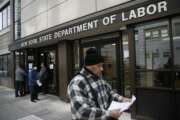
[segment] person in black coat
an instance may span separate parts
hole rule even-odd
[[[38,97],[38,84],[37,86],[38,74],[37,68],[35,65],[32,70],[31,68],[29,71],[28,77],[29,79],[29,83],[30,95],[31,97],[30,98],[31,102],[37,102],[34,100],[39,100]]]
[[[41,86],[43,94],[47,94],[48,92],[48,79],[49,75],[48,70],[43,62],[42,64],[41,62],[41,67],[38,77],[39,75],[39,79],[42,84],[42,88]]]

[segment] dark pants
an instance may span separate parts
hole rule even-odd
[[[111,117],[110,117],[106,120],[119,120]]]
[[[48,83],[46,79],[42,81],[42,85],[41,89],[44,94],[47,94],[48,92]]]
[[[23,83],[25,82],[21,81],[16,81],[15,84],[15,96],[18,97],[19,96],[23,96]]]
[[[36,86],[30,86],[30,91],[31,99],[30,97],[31,101],[33,101],[38,99],[38,87]]]

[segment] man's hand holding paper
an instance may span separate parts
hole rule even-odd
[[[115,110],[120,109],[120,112],[122,112],[130,108],[130,107],[134,102],[136,99],[137,98],[133,95],[131,99],[130,98],[130,102],[128,99],[124,99],[123,102],[120,102],[112,101],[109,108],[107,109],[110,110]]]

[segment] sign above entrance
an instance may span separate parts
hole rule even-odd
[[[52,31],[46,32],[42,34],[36,36],[29,39],[23,38],[25,39],[18,43],[16,43],[17,48],[20,48],[29,47],[37,44],[50,42],[53,41],[67,40],[72,39],[77,39],[82,37],[86,37],[94,34],[106,32],[108,31],[111,32],[119,30],[121,26],[133,23],[142,21],[144,19],[149,20],[147,19],[152,19],[154,16],[159,17],[159,16],[168,15],[167,13],[173,8],[174,2],[173,4],[169,2],[169,0],[157,0],[153,1],[147,1],[142,4],[143,5],[138,4],[133,6],[130,7],[132,8],[126,8],[115,11],[101,16],[88,19],[84,20],[84,22],[71,24],[66,26],[67,27],[62,27],[60,26],[59,28]],[[174,0],[177,1],[179,0]],[[174,11],[176,10],[171,10]]]
[[[128,13],[123,12],[121,13],[122,19],[122,21],[125,21],[138,18],[143,17],[147,15],[152,15],[158,13],[166,12],[168,8],[167,3],[167,1],[162,1],[160,2],[159,2],[155,4],[151,4],[146,7],[138,7],[140,8],[130,10]]]

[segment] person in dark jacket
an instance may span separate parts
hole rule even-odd
[[[114,110],[110,111],[107,110],[112,100],[123,101],[121,102],[129,101],[131,100],[118,94],[114,91],[112,89],[110,85],[102,78],[103,64],[103,58],[102,56],[98,54],[98,52],[96,48],[91,48],[86,51],[85,63],[85,67],[83,67],[79,74],[76,75],[71,81],[68,86],[68,93],[70,100],[71,105],[72,119],[75,120],[112,120],[116,119],[116,120],[120,117],[122,113],[118,110]]]
[[[41,67],[38,77],[39,75],[39,79],[42,84],[42,86],[41,86],[43,94],[47,94],[48,92],[48,76],[49,74],[47,69],[44,63],[41,63]]]
[[[16,97],[23,96],[24,92],[23,94],[23,85],[25,80],[25,76],[27,76],[27,74],[24,70],[22,66],[22,65],[19,64],[16,70],[15,75],[16,75],[15,78],[15,95]]]
[[[38,97],[38,84],[37,86],[38,74],[37,67],[35,66],[34,65],[33,69],[30,69],[28,74],[29,82],[30,96],[31,103],[32,102],[37,102],[34,100],[39,100]]]

